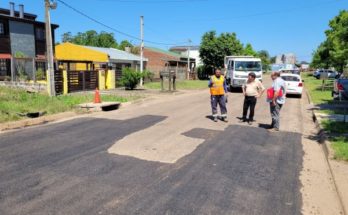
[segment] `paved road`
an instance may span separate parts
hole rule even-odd
[[[292,214],[300,214],[302,204],[299,175],[302,168],[301,119],[299,99],[290,99],[283,113],[283,131],[278,133],[268,133],[262,126],[270,121],[267,104],[260,100],[256,117],[257,123],[252,126],[237,123],[236,116],[240,116],[242,97],[239,93],[230,94],[229,113],[230,123],[215,123],[206,117],[210,113],[207,92],[198,91],[175,96],[166,96],[131,106],[116,112],[102,113],[55,124],[26,129],[0,135],[0,214],[146,214]]]

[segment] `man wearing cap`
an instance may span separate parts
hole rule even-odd
[[[262,84],[259,80],[256,79],[256,74],[252,72],[248,74],[248,79],[247,81],[242,87],[244,97],[243,113],[242,122],[246,122],[246,120],[250,126],[254,120],[254,115],[255,107],[257,102],[257,98],[261,97],[265,90],[264,86]],[[249,109],[249,117],[247,120],[247,115]]]
[[[217,123],[218,115],[217,107],[219,103],[221,114],[221,119],[226,122],[228,121],[227,118],[227,113],[226,102],[225,93],[227,93],[227,88],[226,81],[223,75],[221,75],[221,71],[220,69],[216,69],[214,75],[210,77],[209,83],[208,85],[210,89],[211,99],[211,103],[213,120]]]

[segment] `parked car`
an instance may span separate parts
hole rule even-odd
[[[328,74],[328,78],[331,79],[335,79],[340,77],[340,73],[339,73],[335,71],[329,70],[319,69],[321,70],[317,70],[313,73],[313,77],[318,78],[316,79],[320,79],[321,74],[325,72],[329,73]]]
[[[286,73],[282,73],[280,77],[285,81],[286,87],[286,94],[292,95],[296,95],[300,98],[302,97],[303,85],[303,80],[302,80],[300,75],[296,74]]]
[[[337,100],[348,100],[348,78],[346,77],[342,77],[340,78],[335,80],[334,83],[334,88],[332,92],[332,97]]]

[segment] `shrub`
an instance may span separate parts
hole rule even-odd
[[[128,68],[124,68],[122,71],[122,77],[120,81],[121,81],[121,84],[125,86],[127,90],[128,89],[133,90],[137,85],[139,83],[140,79],[144,77],[144,73],[141,73],[135,70],[136,69]]]
[[[146,71],[143,71],[143,75],[144,79],[146,79],[150,81],[151,83],[153,81],[154,77],[154,73],[148,70],[144,70]]]
[[[38,68],[36,71],[36,79],[39,80],[44,80],[45,78],[45,74],[43,69],[42,68]]]

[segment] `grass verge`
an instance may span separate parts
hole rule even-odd
[[[330,120],[325,120],[321,122],[321,124],[325,130],[329,132],[329,133],[342,134],[348,132],[348,123],[343,122],[339,122]]]
[[[54,97],[50,97],[46,94],[42,93],[28,93],[24,90],[4,87],[0,87],[0,123],[11,121],[19,120],[25,118],[19,114],[24,114],[30,112],[41,112],[45,111],[49,114],[52,114],[69,111],[73,110],[75,106],[79,104],[93,101],[94,95],[90,93],[84,93],[65,95]],[[126,102],[129,100],[127,98],[114,95],[101,95],[102,101],[109,101]]]
[[[334,158],[336,159],[348,161],[348,138],[346,137],[335,137],[337,138],[332,138],[330,139],[331,145],[334,151],[335,151]]]
[[[208,82],[205,80],[185,80],[183,81],[177,81],[176,84],[176,89],[179,90],[190,90],[203,89],[207,89],[208,87]],[[161,88],[161,82],[149,82],[144,84],[145,88],[150,89],[156,89],[160,90]],[[168,81],[165,81],[164,84],[165,89],[168,89]]]
[[[325,85],[330,86],[323,91],[322,90],[322,80],[319,80],[315,78],[309,73],[302,73],[302,79],[304,80],[304,84],[310,95],[313,103],[316,104],[321,104],[330,103],[332,100],[332,93],[331,95],[332,90],[331,86],[333,86],[333,80],[327,80]]]
[[[329,139],[331,143],[331,147],[333,148],[334,152],[334,158],[336,159],[348,161],[348,137],[342,136],[331,136]],[[338,135],[343,134],[348,132],[348,123],[332,121],[330,120],[326,120],[321,122],[321,124],[325,130],[332,134]]]

